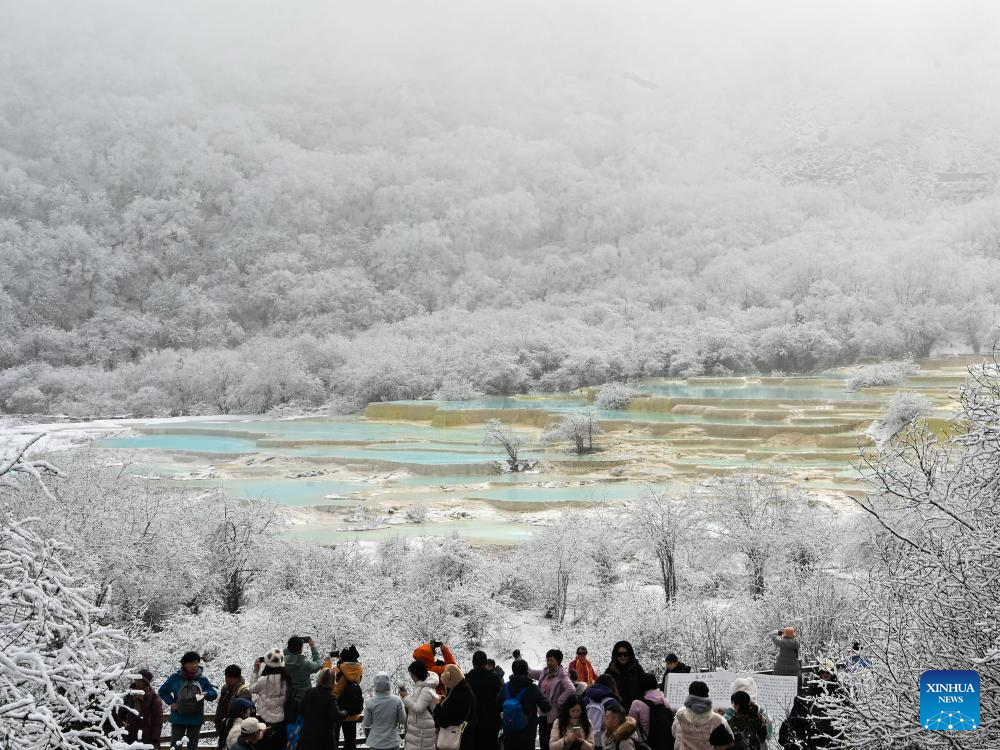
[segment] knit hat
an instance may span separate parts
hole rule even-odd
[[[241,735],[254,735],[267,729],[267,725],[265,723],[254,717],[248,717],[241,722],[240,729]]]
[[[825,671],[830,673],[832,675],[836,675],[836,666],[833,660],[828,657],[820,662],[817,673]]]
[[[254,705],[251,701],[244,698],[237,698],[230,703],[228,713],[229,717],[235,718],[241,716],[245,710],[254,708]]]
[[[793,637],[797,634],[793,627],[787,627],[783,629],[783,635],[786,637]]]
[[[152,685],[153,677],[152,673],[147,669],[141,669],[137,671],[140,676],[140,678],[144,680],[147,684]]]
[[[747,693],[753,701],[757,701],[758,695],[757,686],[753,677],[748,676],[746,677],[738,677],[732,684],[730,690],[730,695],[740,691]]]
[[[441,675],[441,682],[449,689],[453,688],[462,681],[465,677],[462,671],[457,665],[449,664],[444,669]]]
[[[353,644],[341,650],[340,655],[340,660],[344,662],[358,662],[360,657],[359,653],[356,647]]]
[[[267,666],[277,668],[283,667],[285,663],[284,654],[280,648],[274,648],[265,655],[264,661]]]

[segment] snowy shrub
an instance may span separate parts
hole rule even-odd
[[[867,433],[878,442],[886,440],[897,434],[903,427],[921,417],[928,415],[934,409],[931,401],[921,394],[912,392],[898,392],[887,404],[880,420],[874,423]]]
[[[901,385],[905,377],[916,372],[916,365],[911,361],[906,360],[881,363],[865,367],[852,375],[847,382],[847,390],[853,392],[859,391],[864,388],[895,386]]]
[[[639,392],[625,384],[621,383],[608,383],[601,388],[595,401],[595,405],[600,409],[609,410],[620,410],[627,409],[632,400],[638,396]]]
[[[446,376],[439,387],[434,391],[433,396],[434,400],[453,401],[459,401],[470,400],[482,397],[483,393],[468,379],[464,378],[457,374],[451,374]]]
[[[426,521],[428,514],[428,510],[426,506],[422,505],[409,505],[404,512],[405,517],[408,522],[418,524],[423,523]]]
[[[43,750],[47,748],[79,750],[114,747],[114,743],[103,733],[103,727],[122,700],[122,694],[110,686],[128,674],[121,649],[126,645],[124,635],[100,624],[103,612],[92,604],[94,589],[67,572],[62,561],[73,556],[72,551],[55,541],[41,538],[28,521],[16,520],[11,512],[3,508],[0,512],[0,726],[0,747],[11,750]]]

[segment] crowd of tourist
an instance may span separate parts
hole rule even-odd
[[[544,666],[532,668],[515,649],[509,677],[481,650],[472,654],[472,668],[463,672],[449,647],[438,640],[418,645],[408,668],[410,683],[393,685],[387,672],[376,673],[367,700],[361,686],[364,673],[359,652],[353,645],[322,659],[312,638],[293,637],[254,661],[249,683],[239,665],[226,666],[222,688],[218,690],[203,673],[199,653],[183,653],[179,668],[154,691],[152,674],[142,669],[117,720],[129,740],[159,747],[167,705],[170,747],[197,750],[208,703],[217,701],[214,716],[218,750],[355,750],[360,726],[371,750],[425,750],[532,750],[536,747],[551,750],[762,750],[775,735],[774,722],[758,701],[756,680],[751,676],[736,679],[721,706],[704,681],[690,680],[682,706],[671,706],[666,697],[669,675],[692,672],[674,653],[666,654],[662,675],[644,670],[627,640],[615,643],[608,666],[599,674],[582,645],[565,668],[563,652],[554,648],[546,653]],[[787,719],[781,723],[777,739],[782,748],[823,748],[835,733],[820,697],[844,699],[833,660],[825,660],[803,690],[798,640],[793,628],[782,628],[772,635],[778,654],[772,674],[797,677],[800,687]]]

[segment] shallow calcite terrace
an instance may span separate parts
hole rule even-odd
[[[631,500],[650,492],[676,492],[709,476],[749,467],[776,469],[792,483],[829,502],[846,501],[848,495],[865,491],[859,467],[860,451],[872,443],[865,433],[897,390],[918,391],[936,405],[930,424],[940,430],[951,416],[952,400],[976,356],[921,360],[918,370],[899,386],[847,391],[847,369],[812,377],[761,377],[654,379],[635,385],[641,394],[624,411],[593,410],[597,387],[568,394],[483,399],[463,402],[390,402],[370,404],[362,417],[277,419],[254,417],[139,422],[95,445],[129,461],[129,470],[158,481],[187,486],[220,487],[229,496],[269,500],[287,508],[294,522],[288,535],[330,544],[349,539],[372,540],[390,535],[423,536],[455,533],[486,543],[515,543],[532,533],[533,524],[568,506],[595,507]],[[566,446],[541,443],[542,430],[566,414],[590,410],[600,422],[599,451],[579,457],[567,452]],[[535,468],[525,473],[498,473],[498,462],[504,457],[497,447],[482,445],[482,425],[495,416],[526,436],[525,457],[538,460]]]

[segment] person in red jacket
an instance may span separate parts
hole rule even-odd
[[[429,671],[434,672],[440,678],[446,666],[457,663],[449,647],[441,642],[432,640],[428,643],[420,644],[413,652],[413,660],[423,662]],[[444,695],[444,685],[440,682],[437,689],[438,694]],[[440,659],[438,653],[440,651]]]
[[[588,658],[588,653],[587,648],[583,646],[579,646],[576,651],[576,657],[568,666],[568,670],[575,671],[580,682],[584,682],[589,687],[594,683],[597,677],[596,672],[592,664]]]

